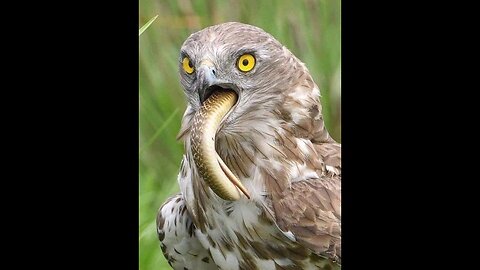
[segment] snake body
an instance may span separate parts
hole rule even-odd
[[[231,90],[224,89],[224,90],[215,91],[208,99],[204,101],[201,107],[196,113],[194,117],[190,142],[191,142],[193,158],[200,175],[210,188],[220,197],[225,200],[239,200],[242,191],[249,199],[248,192],[237,178],[226,165],[217,153],[215,149],[215,135],[221,121],[228,112],[235,104],[237,100],[237,96],[235,92]]]

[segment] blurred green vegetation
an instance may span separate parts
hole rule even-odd
[[[139,66],[140,124],[140,150],[139,171],[140,183],[139,206],[139,266],[141,270],[170,269],[161,252],[155,228],[155,219],[157,210],[167,197],[178,192],[177,175],[183,151],[183,145],[176,138],[186,103],[177,72],[177,63],[180,46],[190,34],[207,26],[229,21],[239,21],[260,27],[274,36],[301,60],[305,62],[321,91],[323,110],[327,128],[335,139],[340,143],[340,0],[313,0],[295,1],[251,0],[247,1],[229,0],[155,0],[139,0],[140,15],[139,28],[158,14],[158,18],[140,36]]]

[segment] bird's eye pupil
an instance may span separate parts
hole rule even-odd
[[[193,68],[193,66],[191,62],[189,60],[188,62],[188,66],[191,68]]]
[[[242,62],[243,65],[246,66],[248,65],[249,61],[246,59],[245,58]]]

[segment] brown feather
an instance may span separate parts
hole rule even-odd
[[[211,191],[199,175],[192,159],[189,140],[193,114],[201,107],[198,91],[205,90],[205,78],[197,78],[181,73],[181,82],[189,101],[178,137],[185,142],[185,154],[179,179],[183,200],[177,202],[184,204],[187,209],[179,208],[179,216],[187,215],[194,229],[192,234],[205,249],[206,259],[199,262],[213,262],[219,267],[236,269],[230,262],[237,263],[239,269],[247,268],[252,269],[258,268],[263,259],[267,261],[270,269],[303,269],[309,267],[321,269],[339,269],[341,260],[341,146],[329,134],[324,124],[318,88],[304,64],[270,35],[258,28],[238,23],[228,23],[211,27],[191,35],[181,49],[198,62],[207,57],[218,69],[217,75],[236,84],[239,91],[239,99],[232,111],[223,119],[217,131],[215,146],[218,155],[247,188],[252,196],[250,200],[243,198],[234,202],[224,201]],[[230,57],[240,50],[254,52],[259,65],[251,72],[243,75],[229,72],[224,63],[231,67]],[[174,237],[163,230],[159,236],[170,241]],[[179,258],[173,251],[165,256],[172,259]],[[165,219],[159,218],[158,223],[167,223]]]

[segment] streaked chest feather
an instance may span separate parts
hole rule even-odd
[[[198,229],[196,234],[201,244],[209,250],[212,258],[220,269],[229,269],[233,270],[242,269],[274,269],[278,266],[302,265],[309,260],[310,252],[295,243],[295,237],[289,232],[282,232],[273,221],[265,209],[252,200],[242,199],[238,201],[232,202],[211,203],[213,204],[205,210],[205,214],[207,226],[203,229]],[[291,260],[292,254],[297,254],[293,256],[297,260]]]
[[[271,204],[271,194],[266,187],[265,174],[275,175],[275,181],[280,181],[284,188],[293,181],[298,181],[317,177],[321,174],[320,169],[312,166],[304,160],[316,155],[314,148],[304,140],[293,139],[296,146],[295,159],[286,160],[289,156],[276,136],[281,136],[285,132],[280,130],[266,135],[257,135],[271,137],[267,142],[264,138],[241,140],[241,134],[232,137],[228,134],[220,135],[217,141],[221,144],[218,151],[227,164],[239,177],[250,193],[251,199],[242,198],[232,202],[223,200],[216,196],[209,188],[205,186],[188,154],[184,157],[181,176],[178,180],[197,229],[196,234],[200,242],[210,253],[213,260],[220,269],[276,269],[279,265],[284,267],[296,265],[302,269],[308,269],[312,264],[308,263],[315,255],[297,243],[294,235],[290,232],[284,232],[277,226]]]

